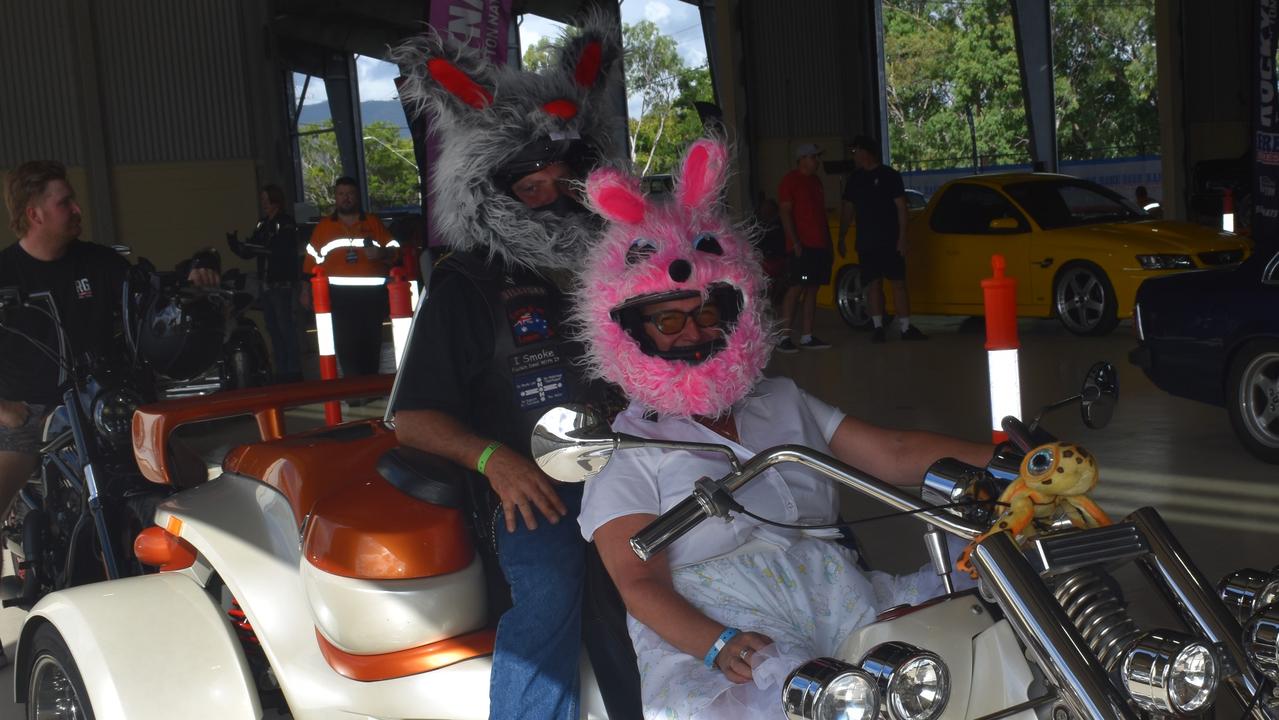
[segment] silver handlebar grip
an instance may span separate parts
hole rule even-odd
[[[630,539],[630,547],[642,561],[647,561],[654,555],[660,552],[708,517],[708,512],[695,494],[686,498],[677,505],[661,515]]]

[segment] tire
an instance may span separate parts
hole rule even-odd
[[[860,267],[856,265],[848,265],[841,270],[834,287],[835,303],[841,318],[852,328],[858,330],[869,330],[872,324],[867,308],[864,287],[861,282],[861,274]]]
[[[1246,449],[1257,458],[1272,464],[1279,464],[1279,340],[1267,339],[1251,342],[1236,352],[1230,364],[1225,391],[1227,410],[1233,430]]]
[[[1068,331],[1078,336],[1099,336],[1109,334],[1118,325],[1117,300],[1113,287],[1104,272],[1092,263],[1078,261],[1065,264],[1054,281],[1053,308],[1058,318]]]
[[[93,720],[94,715],[85,686],[74,659],[58,630],[51,624],[45,623],[38,628],[32,637],[31,659],[27,674],[28,682],[25,695],[26,703],[26,717],[30,720]]]

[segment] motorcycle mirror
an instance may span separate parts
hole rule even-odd
[[[584,405],[570,404],[552,408],[537,421],[531,436],[531,452],[538,466],[551,477],[562,482],[584,482],[604,468],[618,444],[618,438],[612,434],[607,424],[590,408]]]
[[[1109,424],[1118,400],[1119,390],[1116,370],[1109,362],[1099,361],[1088,370],[1081,391],[1081,414],[1084,424],[1091,429],[1099,429]]]

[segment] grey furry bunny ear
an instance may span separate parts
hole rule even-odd
[[[483,110],[492,105],[497,69],[478,51],[442,37],[433,29],[428,28],[425,32],[406,41],[391,50],[389,58],[401,68],[404,79],[398,90],[402,98],[417,116],[429,107],[438,113],[452,112],[464,113],[469,110]]]
[[[566,40],[559,54],[559,63],[561,71],[571,76],[577,85],[591,95],[603,90],[614,67],[621,58],[622,50],[617,36],[618,26],[600,11],[585,16],[579,24],[580,29]]]

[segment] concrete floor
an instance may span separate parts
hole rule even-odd
[[[1246,566],[1268,569],[1279,561],[1279,468],[1251,458],[1236,441],[1223,410],[1169,396],[1153,387],[1125,358],[1135,342],[1128,322],[1106,338],[1077,338],[1067,333],[1053,320],[1020,323],[1023,403],[1027,411],[1076,393],[1087,368],[1097,360],[1109,360],[1118,370],[1121,388],[1119,407],[1110,426],[1099,431],[1085,429],[1074,407],[1050,415],[1043,424],[1061,438],[1085,445],[1100,459],[1101,480],[1094,496],[1112,516],[1119,517],[1144,504],[1156,506],[1212,583],[1229,571]],[[885,345],[871,345],[868,334],[848,331],[831,311],[819,311],[816,333],[834,345],[828,350],[774,356],[768,373],[793,377],[804,389],[858,417],[882,425],[927,429],[979,440],[989,439],[987,374],[982,332],[962,332],[960,318],[917,318],[917,324],[933,338],[928,343],[901,343],[893,335]],[[913,569],[925,560],[917,520],[897,519],[862,525],[858,533],[873,564],[885,570]],[[16,609],[0,611],[0,640],[11,654],[23,614]],[[10,703],[12,669],[0,670],[0,719],[19,718],[21,710]],[[1121,578],[1130,600],[1137,605],[1152,604],[1152,593],[1140,587],[1140,578]],[[866,516],[884,512],[861,501],[845,499],[849,516]],[[291,427],[319,422],[318,411],[302,411],[290,419]],[[226,434],[206,441],[206,449],[215,453],[232,441]],[[1219,705],[1217,717],[1239,717],[1227,701]],[[380,415],[380,403],[356,410],[364,416]]]

